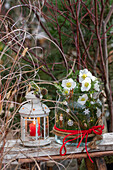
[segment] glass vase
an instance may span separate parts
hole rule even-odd
[[[58,94],[58,98],[55,113],[55,126],[60,129],[63,130],[88,130],[94,126],[101,125],[102,125],[102,120],[99,114],[102,112],[102,105],[100,100],[99,100],[99,95],[97,95],[98,97],[94,97],[94,99],[88,92],[87,94],[88,98],[90,101],[89,103],[89,101],[81,103],[78,102],[80,96],[83,96],[83,93],[78,93],[76,94],[70,94],[70,96],[65,97],[67,96],[60,94]],[[60,132],[54,129],[53,130],[53,131],[55,135],[55,139],[57,143],[62,144],[63,144],[63,140],[65,136],[69,134],[68,132]],[[89,143],[97,136],[97,139],[101,139],[102,137],[102,135],[97,135],[92,133],[90,134],[89,134],[87,139],[87,143]],[[77,146],[81,138],[77,138],[79,139],[74,140],[71,142],[67,142],[66,145],[75,145]],[[86,135],[82,141],[80,146],[84,146],[85,145]],[[69,140],[74,138],[78,136],[76,135],[72,136],[70,136],[64,141]],[[99,143],[100,140],[97,140],[96,143]]]

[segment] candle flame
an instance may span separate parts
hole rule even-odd
[[[38,124],[40,124],[40,117],[37,118]]]

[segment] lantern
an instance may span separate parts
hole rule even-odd
[[[40,102],[40,99],[35,96],[33,91],[31,91],[25,96],[27,100],[25,104],[23,104],[19,111],[19,112],[21,116],[21,140],[24,146],[41,146],[49,144],[51,141],[49,139],[49,113],[50,111],[48,107],[44,104]]]

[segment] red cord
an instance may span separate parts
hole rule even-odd
[[[70,133],[64,137],[62,147],[61,145],[60,151],[60,155],[63,156],[66,154],[66,149],[65,144],[72,141],[77,139],[81,137],[81,139],[78,144],[77,147],[77,149],[80,145],[85,136],[86,136],[85,145],[86,152],[88,156],[92,163],[93,163],[93,162],[90,156],[89,155],[87,148],[87,141],[88,135],[92,133],[93,132],[98,135],[101,135],[102,133],[103,128],[104,130],[104,125],[102,126],[103,125],[94,126],[91,128],[87,130],[65,130],[57,128],[55,124],[54,127],[54,129],[58,131]],[[72,139],[70,139],[65,142],[65,140],[68,136],[72,136],[74,135],[78,135],[78,136]],[[62,150],[64,148],[65,151],[62,155]]]

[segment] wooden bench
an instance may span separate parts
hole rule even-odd
[[[86,162],[87,168],[93,166],[93,165],[90,161],[83,147],[76,148],[75,146],[66,146],[67,152],[68,153],[64,156],[60,156],[59,152],[61,145],[56,143],[53,137],[51,137],[50,140],[51,140],[51,144],[43,147],[24,147],[20,144],[21,142],[19,139],[15,140],[7,140],[6,144],[5,145],[4,153],[3,158],[4,156],[3,162],[7,167],[7,164],[16,164],[20,165],[24,163],[43,162],[56,160],[75,159],[85,158]],[[105,156],[109,156],[113,155],[113,133],[107,133],[103,135],[103,139],[99,145],[98,146],[96,150],[92,150],[88,149],[89,154],[91,158],[95,158],[96,163],[99,170],[103,169],[101,170],[107,169],[103,157]]]

